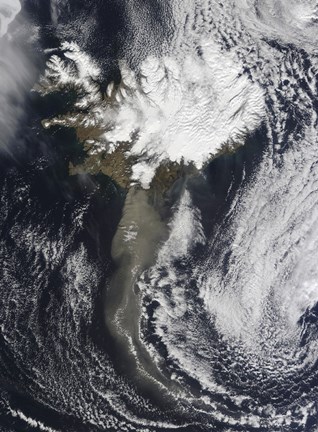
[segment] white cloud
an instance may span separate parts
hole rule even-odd
[[[0,74],[1,78],[0,83],[0,103],[2,108],[0,114],[0,144],[2,149],[7,148],[10,141],[14,136],[19,122],[24,112],[24,106],[23,106],[26,90],[30,84],[34,69],[26,51],[21,42],[24,34],[24,30],[21,31],[22,37],[14,32],[10,32],[9,24],[15,19],[21,8],[20,3],[14,0],[0,0],[0,49],[1,53]]]
[[[236,4],[239,10],[245,25],[252,31],[264,36],[276,38],[286,43],[292,43],[300,47],[305,48],[311,51],[317,52],[318,31],[317,33],[318,7],[316,0],[265,0],[256,2],[251,0],[239,0]]]
[[[202,56],[190,52],[186,55],[175,52],[161,58],[149,56],[141,63],[139,73],[135,73],[123,62],[121,63],[122,85],[112,99],[106,103],[102,101],[94,82],[98,74],[98,69],[86,54],[82,53],[75,43],[61,45],[64,55],[74,61],[75,67],[68,65],[55,54],[48,63],[48,68],[42,83],[46,83],[46,91],[62,87],[71,83],[84,89],[85,94],[75,105],[91,107],[85,121],[104,129],[103,139],[108,145],[109,151],[115,149],[120,142],[127,141],[131,143],[129,154],[137,157],[137,165],[133,167],[133,179],[148,187],[157,166],[164,160],[192,162],[199,168],[225,144],[243,144],[245,137],[259,126],[265,113],[263,90],[241,73],[241,68],[234,56],[223,50],[211,40],[201,40]],[[109,96],[114,94],[112,83],[107,91]]]
[[[2,37],[7,33],[9,24],[15,19],[16,15],[20,12],[21,8],[21,3],[17,0],[0,0],[0,37]]]

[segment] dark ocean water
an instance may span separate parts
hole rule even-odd
[[[85,344],[86,339],[97,350],[105,353],[116,369],[120,359],[112,351],[114,342],[108,335],[104,323],[102,300],[107,282],[115,269],[111,259],[111,243],[121,216],[125,193],[107,177],[86,175],[68,176],[68,160],[80,161],[84,155],[73,131],[62,128],[56,128],[47,132],[42,130],[40,119],[66,109],[71,96],[54,95],[43,99],[33,95],[27,102],[29,115],[23,121],[15,139],[14,153],[1,153],[0,187],[1,191],[1,284],[4,295],[1,307],[1,324],[5,332],[0,342],[0,369],[2,409],[1,420],[4,430],[36,430],[20,419],[14,419],[8,412],[7,403],[14,409],[20,409],[26,415],[54,428],[66,430],[95,430],[73,414],[62,414],[54,387],[50,395],[37,394],[36,383],[45,365],[45,373],[54,377],[60,367],[72,376],[72,367],[68,359],[73,349],[71,337],[79,338],[77,342]],[[243,180],[243,171],[247,182],[262,154],[265,132],[261,130],[248,140],[246,146],[231,155],[225,155],[215,160],[206,168],[205,177],[189,179],[189,185],[195,203],[201,210],[206,231],[212,231],[215,223],[221,219],[227,210],[227,203],[232,201],[228,191],[231,184],[233,195]],[[76,274],[65,275],[63,268],[69,256],[79,251],[83,246],[87,252],[84,261],[77,266],[93,266],[94,274],[89,289],[91,293],[90,319],[86,322],[84,309],[82,317],[78,317],[78,328],[73,336],[68,333],[73,329],[67,318],[74,319],[65,312],[71,299],[66,294]],[[59,256],[56,260],[53,244],[57,242]],[[32,378],[32,369],[43,362],[38,371]],[[48,347],[55,344],[57,338],[58,344],[51,353]],[[62,317],[67,322],[60,328],[59,321]],[[125,368],[122,364],[119,370],[122,374]],[[56,350],[63,350],[56,358]],[[81,223],[74,223],[80,217]],[[9,343],[8,334],[13,338]],[[28,242],[27,231],[31,237]]]
[[[110,255],[111,241],[119,220],[124,199],[124,192],[105,176],[80,175],[71,177],[68,173],[68,160],[79,161],[83,156],[82,148],[78,142],[74,132],[61,128],[48,133],[42,130],[40,119],[60,109],[63,96],[52,96],[44,101],[35,96],[28,100],[28,111],[32,114],[23,120],[9,151],[5,150],[0,156],[1,220],[1,284],[3,295],[1,310],[1,323],[5,332],[14,335],[16,331],[21,337],[30,340],[24,348],[12,346],[2,336],[1,341],[1,394],[14,405],[34,416],[58,427],[72,427],[77,423],[75,419],[64,417],[59,420],[59,414],[36,401],[36,396],[29,386],[26,369],[40,361],[40,351],[45,349],[46,343],[39,347],[36,339],[38,335],[30,330],[27,314],[32,312],[27,307],[23,310],[26,302],[38,301],[37,310],[33,318],[38,320],[37,331],[50,342],[55,334],[60,307],[63,302],[66,281],[61,274],[61,269],[68,255],[83,245],[87,251],[87,260],[92,261],[96,267],[96,275],[91,288],[94,294],[94,327],[88,328],[83,321],[83,336],[90,337],[104,349],[106,341],[103,323],[102,297],[106,279],[110,275],[112,267]],[[44,251],[61,235],[61,262],[50,264],[50,250]],[[6,409],[1,409],[3,425],[13,426],[19,430],[28,430],[24,423],[6,415]],[[32,237],[41,239],[37,248],[25,243],[24,233],[32,227]],[[80,214],[82,219],[81,224],[74,229],[74,219]],[[86,430],[78,423],[75,430]],[[68,347],[64,346],[66,356]],[[20,318],[17,309],[21,312]],[[53,372],[47,369],[48,374]]]
[[[40,120],[70,111],[76,98],[74,90],[42,97],[30,92],[33,82],[26,90],[22,117],[17,131],[0,153],[0,287],[0,431],[61,431],[65,432],[98,431],[161,431],[204,432],[230,430],[223,423],[213,419],[198,401],[195,410],[190,399],[176,402],[163,390],[143,379],[121,350],[114,335],[107,326],[104,307],[111,281],[119,267],[112,259],[112,243],[123,214],[126,192],[104,175],[86,175],[68,176],[68,162],[81,162],[86,155],[73,130],[57,127],[44,131]],[[40,28],[39,37],[34,46],[34,62],[37,75],[44,71],[46,57],[42,49],[59,47],[60,41],[76,39],[80,46],[101,62],[103,72],[99,81],[103,90],[111,80],[120,81],[117,59],[126,55],[121,49],[131,36],[125,1],[75,1],[61,2],[58,24],[52,21],[50,2],[24,1],[24,13]],[[273,403],[284,416],[285,401],[293,401],[301,407],[303,394],[316,404],[318,362],[286,383],[279,383],[244,368],[232,367],[231,353],[206,316],[197,281],[193,278],[192,269],[207,261],[213,266],[209,244],[200,244],[191,249],[191,256],[173,262],[175,273],[184,284],[189,303],[195,299],[198,313],[198,323],[202,323],[216,352],[214,372],[218,383],[248,395],[262,406]],[[170,203],[177,204],[185,183],[190,194],[193,206],[200,211],[203,230],[207,239],[213,238],[215,231],[223,224],[236,197],[251,185],[267,153],[268,141],[268,127],[263,124],[253,135],[246,137],[245,145],[210,162],[200,174],[177,180],[169,192]],[[174,370],[181,376],[184,387],[191,389],[191,395],[211,397],[199,381],[188,374],[169,357],[167,348],[156,333],[155,313],[160,304],[156,299],[147,305],[147,327],[142,330],[150,335],[145,340],[160,353],[163,369]],[[133,3],[137,13],[145,14],[153,37],[170,37],[165,21],[158,19],[162,14],[162,2],[148,2]],[[233,431],[269,431],[267,424],[247,428],[239,423],[239,412],[229,396],[216,394],[212,398],[224,415],[237,420]],[[304,347],[317,333],[317,305],[302,315],[299,323],[304,329],[302,340]],[[317,418],[309,415],[305,425],[291,422],[287,432],[316,432]],[[286,124],[286,137],[291,131],[298,132],[297,115],[292,114]],[[223,261],[222,272],[229,272],[230,254]],[[228,245],[224,243],[214,253],[216,261]],[[95,24],[90,32],[83,26],[91,17]],[[137,64],[140,57],[130,57],[131,65]],[[242,403],[242,410],[253,411],[248,404]],[[139,44],[143,43],[147,30],[143,29]],[[278,152],[281,156],[289,150],[287,145]],[[292,49],[275,43],[275,49]],[[166,277],[168,269],[162,269],[162,278]],[[163,222],[166,226],[174,209]],[[169,380],[168,371],[163,379]],[[180,344],[185,340],[181,333]],[[173,288],[167,284],[167,292]]]

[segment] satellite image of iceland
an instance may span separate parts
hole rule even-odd
[[[318,432],[318,0],[0,0],[0,432]]]

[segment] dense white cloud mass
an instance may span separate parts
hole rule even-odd
[[[161,59],[149,57],[140,66],[140,82],[129,69],[123,69],[123,84],[129,92],[118,105],[112,129],[105,133],[106,140],[115,145],[120,141],[131,141],[134,131],[138,137],[133,141],[130,153],[142,159],[135,168],[133,177],[147,187],[148,180],[149,160],[158,164],[164,160],[192,162],[199,168],[226,144],[242,144],[247,134],[259,126],[264,115],[264,98],[262,89],[240,74],[240,67],[229,53],[221,51],[219,47],[210,41],[202,41],[202,56],[189,55],[181,59],[168,56]]]
[[[61,49],[65,56],[74,62],[64,61],[55,54],[48,63],[48,67],[42,82],[44,93],[72,84],[83,89],[85,94],[75,106],[89,107],[89,112],[84,121],[105,131],[91,151],[96,152],[106,147],[111,153],[121,142],[130,142],[130,150],[126,154],[136,156],[132,179],[141,183],[144,187],[148,187],[157,166],[165,160],[192,162],[199,168],[226,145],[232,146],[243,144],[246,136],[257,128],[265,117],[265,100],[264,91],[258,83],[252,81],[243,72],[243,65],[238,59],[235,53],[229,51],[207,34],[201,34],[198,40],[190,33],[175,41],[165,54],[160,57],[151,54],[141,61],[137,72],[130,69],[125,61],[121,62],[122,83],[117,91],[111,83],[107,91],[110,100],[104,103],[95,85],[97,68],[86,54],[80,52],[75,43],[61,45]],[[67,118],[53,119],[45,124],[78,124],[78,118],[74,115]],[[182,46],[187,38],[197,45],[192,48]]]
[[[169,161],[190,161],[199,168],[226,145],[243,144],[249,135],[249,147],[239,155],[227,156],[211,165],[214,185],[201,176],[183,177],[174,183],[162,207],[155,186],[151,194],[138,187],[129,189],[111,251],[116,269],[106,292],[105,322],[121,353],[129,359],[128,378],[136,376],[137,387],[142,384],[159,399],[163,389],[165,408],[170,403],[181,417],[167,416],[161,423],[163,411],[152,412],[151,420],[143,418],[148,399],[136,398],[137,415],[130,410],[126,379],[120,380],[108,362],[94,352],[95,343],[83,343],[81,332],[83,321],[93,322],[96,297],[92,288],[99,288],[97,273],[83,244],[78,252],[70,253],[70,245],[77,240],[77,226],[86,227],[86,208],[76,209],[70,229],[60,231],[56,242],[48,243],[46,238],[51,219],[45,219],[45,229],[37,236],[38,224],[10,233],[13,240],[25,244],[35,266],[42,269],[43,255],[51,269],[62,269],[65,298],[57,308],[57,324],[62,317],[70,325],[65,337],[59,325],[56,335],[66,344],[54,346],[47,356],[52,373],[41,363],[38,377],[52,381],[50,392],[44,399],[56,401],[95,426],[111,430],[203,430],[252,431],[310,430],[317,421],[318,295],[318,154],[317,79],[318,75],[316,3],[308,1],[270,0],[171,0],[168,16],[173,30],[159,48],[152,32],[149,45],[142,29],[151,27],[148,21],[143,28],[142,13],[133,13],[138,1],[127,0],[132,35],[140,28],[135,46],[132,37],[119,63],[122,79],[120,84],[108,83],[102,91],[98,83],[102,75],[101,64],[72,41],[62,42],[59,49],[49,49],[47,67],[37,89],[44,94],[61,90],[77,90],[77,99],[71,113],[45,120],[44,126],[59,125],[86,128],[94,133],[87,139],[89,155],[114,151],[120,144],[132,164],[132,182],[148,188],[159,165]],[[57,19],[62,2],[51,2],[52,20]],[[56,366],[55,348],[61,356],[63,373]],[[179,423],[186,415],[192,420],[189,428]],[[8,89],[17,81],[7,73]],[[223,168],[223,160],[236,166],[232,169]],[[109,405],[114,413],[115,423],[106,410]],[[263,150],[250,150],[255,141]],[[71,387],[62,386],[66,374]],[[84,389],[82,372],[89,400],[80,389]],[[170,218],[165,226],[168,205]],[[34,328],[38,331],[37,317]]]
[[[90,152],[97,152],[106,148],[111,153],[122,141],[131,143],[128,154],[136,156],[132,179],[148,187],[158,165],[165,160],[192,162],[199,168],[225,145],[241,145],[248,134],[254,131],[267,117],[266,98],[276,98],[276,90],[289,74],[288,69],[284,77],[285,61],[283,54],[261,41],[272,38],[306,47],[310,50],[315,50],[316,6],[313,2],[272,2],[268,0],[262,3],[245,0],[223,4],[216,2],[211,8],[210,1],[192,2],[171,2],[172,17],[171,26],[175,29],[170,45],[163,44],[162,54],[148,52],[145,47],[137,72],[128,67],[126,61],[121,62],[122,85],[115,92],[113,84],[109,85],[107,93],[111,100],[103,102],[95,82],[98,74],[98,66],[73,43],[62,44],[61,50],[73,63],[64,60],[56,54],[48,63],[45,82],[45,92],[71,84],[84,88],[85,94],[76,105],[89,108],[89,112],[84,121],[86,125],[94,125],[105,131]],[[52,119],[47,125],[59,123],[72,126],[79,123],[75,115],[68,118]],[[140,15],[136,13],[136,22],[132,21],[133,27],[142,26]],[[127,57],[135,57],[133,46],[130,42]],[[218,29],[228,25],[226,38]],[[275,121],[283,121],[283,113]]]
[[[214,418],[231,426],[271,430],[288,429],[293,422],[303,431],[310,416],[317,418],[317,410],[309,395],[307,377],[315,372],[318,349],[317,326],[304,318],[312,313],[315,318],[318,299],[317,242],[318,200],[317,185],[318,173],[317,66],[316,45],[317,37],[316,4],[312,2],[222,2],[198,1],[194,10],[189,3],[174,2],[180,22],[186,23],[175,37],[174,46],[184,53],[188,52],[191,41],[184,39],[189,30],[200,50],[200,57],[206,61],[204,40],[214,40],[221,49],[217,57],[223,69],[224,89],[236,89],[232,84],[240,82],[234,65],[243,70],[248,84],[243,91],[260,88],[262,95],[251,103],[257,113],[262,113],[268,131],[267,144],[262,160],[254,173],[238,190],[225,216],[214,229],[211,238],[205,239],[199,210],[190,202],[187,190],[181,199],[171,225],[169,238],[159,250],[157,263],[139,279],[139,285],[144,301],[142,322],[151,323],[159,343],[152,342],[147,334],[147,326],[140,337],[160,368],[162,358],[162,346],[166,350],[172,379],[184,385],[184,375],[197,381],[210,396],[200,396],[201,401],[212,408]],[[222,411],[214,398],[216,394],[229,400],[236,417]],[[192,259],[198,244],[208,243],[208,251],[193,264]],[[212,75],[222,82],[221,66],[211,62]],[[222,123],[222,106],[216,105],[220,109],[219,120],[227,133],[226,122]],[[225,62],[229,55],[234,59],[231,65]],[[293,394],[288,403],[284,399],[287,393]],[[237,79],[226,81],[232,72]],[[256,101],[265,101],[262,110]],[[198,154],[203,146],[198,138]],[[272,403],[282,397],[282,405]],[[182,75],[187,77],[187,69],[183,66]],[[249,100],[245,92],[241,100]],[[238,119],[245,110],[239,109]],[[156,310],[150,313],[150,303]],[[225,99],[227,94],[220,83]],[[232,110],[229,101],[227,113]],[[182,18],[185,10],[191,11]],[[245,406],[250,410],[246,416]],[[193,112],[198,108],[194,103]]]
[[[9,24],[14,20],[15,16],[19,13],[21,9],[21,5],[19,1],[20,0],[0,0],[0,37],[4,36],[7,32]]]
[[[318,32],[317,33],[318,11],[318,5],[316,0],[292,0],[288,1],[284,0],[264,0],[260,1],[244,0],[239,0],[236,6],[242,10],[241,16],[247,26],[255,33],[283,41],[285,43],[293,43],[298,46],[317,52]]]
[[[168,55],[160,59],[151,56],[142,62],[138,76],[123,62],[121,67],[122,83],[111,103],[101,104],[101,96],[93,83],[97,69],[92,66],[93,62],[85,61],[87,68],[83,68],[83,55],[74,44],[61,46],[66,57],[73,59],[77,69],[68,66],[57,56],[52,57],[42,84],[51,86],[45,91],[51,91],[69,84],[81,86],[85,91],[85,96],[76,106],[90,106],[91,110],[85,121],[106,130],[100,143],[106,143],[110,152],[122,141],[131,142],[130,154],[138,157],[138,161],[133,168],[133,179],[139,181],[147,188],[156,167],[164,160],[192,162],[199,168],[225,144],[232,145],[242,144],[247,134],[259,126],[264,116],[264,97],[262,89],[256,84],[250,82],[247,77],[242,75],[240,68],[231,54],[221,51],[219,47],[209,40],[202,43],[202,56],[189,55],[180,59]],[[113,93],[113,85],[109,84],[108,92],[110,97]],[[60,121],[53,120],[47,124],[64,123]],[[98,143],[94,149],[98,151]],[[66,123],[70,124],[70,117]],[[73,117],[75,125],[77,120]]]
[[[318,149],[317,115],[311,110],[311,124],[304,128],[302,137],[281,155],[279,163],[275,163],[275,147],[269,147],[254,177],[240,189],[224,218],[215,228],[211,238],[205,239],[199,210],[191,204],[187,190],[181,199],[170,226],[170,236],[160,249],[156,264],[139,279],[139,287],[144,297],[143,322],[147,320],[154,326],[154,333],[167,351],[172,379],[183,383],[183,374],[197,380],[209,394],[227,397],[235,407],[236,418],[222,414],[212,398],[201,396],[205,404],[212,407],[215,418],[231,425],[245,425],[247,429],[254,427],[262,429],[264,423],[269,430],[277,430],[294,422],[304,428],[309,416],[316,416],[316,409],[307,392],[297,392],[302,385],[307,385],[307,374],[315,370],[318,351],[316,321],[304,320],[304,316],[314,315],[318,299],[317,269],[318,233],[317,229],[318,213],[318,171],[317,167]],[[264,402],[262,398],[267,394],[274,398],[283,397],[292,388],[293,401],[278,409],[271,400]],[[159,366],[162,359],[160,350],[150,341],[146,330],[143,334],[144,343]],[[208,250],[193,266],[192,259],[197,244],[208,243]],[[152,301],[156,306],[155,312],[149,315],[148,308]],[[251,409],[246,416],[242,401]],[[239,381],[238,390],[233,384],[233,380]],[[244,391],[247,374],[248,391]],[[179,263],[183,260],[185,264],[181,269]],[[222,381],[218,376],[222,369]]]
[[[1,78],[0,83],[0,104],[2,108],[0,112],[0,149],[8,149],[8,143],[15,133],[24,109],[23,103],[25,95],[25,91],[29,83],[31,75],[33,71],[30,60],[21,44],[21,39],[15,35],[10,33],[10,25],[21,10],[21,6],[19,2],[14,0],[0,0],[0,49],[1,55],[0,74]]]
[[[1,57],[0,72],[1,77],[0,84],[0,104],[3,107],[0,112],[0,137],[1,147],[6,147],[10,138],[13,137],[17,127],[23,111],[22,101],[23,97],[23,87],[28,71],[23,54],[19,49],[13,50],[10,44],[0,39],[0,47],[2,58]]]

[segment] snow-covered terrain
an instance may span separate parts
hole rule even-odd
[[[118,64],[121,74],[121,84],[99,83],[103,74],[101,62],[73,39],[61,42],[59,49],[48,50],[47,68],[37,89],[43,94],[75,88],[78,97],[70,113],[46,120],[43,126],[60,125],[99,131],[86,139],[90,146],[88,156],[106,151],[112,153],[122,142],[125,154],[133,163],[131,182],[149,187],[158,166],[168,161],[192,163],[199,169],[226,146],[243,145],[248,137],[248,150],[213,161],[213,181],[204,177],[183,178],[176,182],[169,197],[173,202],[167,222],[148,198],[153,196],[137,187],[129,190],[112,246],[112,258],[116,265],[115,275],[107,286],[105,313],[106,326],[120,347],[118,358],[129,359],[128,377],[135,380],[139,399],[117,375],[91,343],[82,347],[81,330],[84,320],[91,326],[97,273],[88,261],[84,246],[76,253],[67,256],[63,266],[51,260],[57,271],[62,267],[65,278],[65,303],[55,311],[69,326],[65,343],[69,351],[56,348],[66,377],[71,369],[73,381],[66,389],[59,385],[61,378],[54,368],[55,346],[49,349],[49,367],[53,371],[49,398],[68,412],[79,411],[82,421],[96,422],[100,427],[116,430],[139,430],[244,431],[314,430],[317,426],[318,286],[317,257],[318,219],[317,50],[317,3],[312,1],[178,0],[169,2],[168,25],[172,30],[164,40],[156,41],[142,33],[144,16],[132,7],[137,2],[129,1],[129,34],[140,28],[140,33],[124,44]],[[151,420],[146,419],[148,401],[138,391],[144,384],[147,394],[164,395],[177,414],[162,421],[163,410],[153,410]],[[17,243],[25,238],[19,230],[9,234]],[[82,395],[81,369],[90,396]],[[41,384],[46,375],[41,368],[36,377]],[[64,238],[72,235],[71,231],[61,234],[61,250]],[[251,156],[253,144],[263,148]],[[42,260],[31,256],[38,269]],[[193,421],[190,426],[181,424],[180,419]],[[106,405],[112,408],[112,416],[108,415]],[[215,168],[225,161],[226,168]],[[39,307],[35,300],[35,317]],[[27,252],[34,247],[31,240]],[[42,243],[37,250],[46,250]],[[124,424],[116,423],[119,416]]]
[[[158,166],[166,160],[179,162],[183,160],[187,163],[193,162],[198,169],[226,145],[230,147],[243,144],[246,136],[254,131],[261,123],[265,115],[265,101],[263,88],[243,74],[243,66],[234,55],[208,37],[203,37],[200,41],[200,53],[195,50],[172,50],[160,59],[151,55],[141,62],[139,72],[132,71],[123,60],[121,64],[122,83],[116,91],[112,82],[108,85],[109,101],[103,101],[96,85],[98,69],[86,54],[82,53],[75,43],[65,43],[60,47],[63,55],[74,62],[70,64],[55,53],[48,62],[46,73],[42,80],[43,93],[51,92],[71,84],[83,90],[84,94],[74,107],[89,108],[89,112],[81,123],[85,126],[95,126],[105,131],[93,149],[96,153],[106,145],[110,153],[122,142],[130,142],[130,150],[126,153],[137,157],[133,168],[132,180],[140,183],[147,189]],[[59,119],[51,119],[44,125],[61,124],[72,126],[80,124],[76,114]]]
[[[62,88],[72,83],[85,91],[75,107],[90,108],[87,116],[80,122],[86,126],[95,126],[104,131],[91,150],[95,153],[106,147],[110,153],[123,141],[131,144],[126,156],[133,155],[137,157],[133,167],[132,181],[138,181],[147,189],[158,166],[165,160],[192,162],[199,168],[226,145],[230,147],[243,144],[246,137],[259,127],[266,116],[266,97],[285,79],[275,65],[280,61],[284,62],[283,56],[260,41],[272,38],[316,51],[316,33],[317,5],[314,1],[300,2],[254,2],[247,0],[222,5],[215,2],[213,14],[208,1],[201,1],[196,4],[172,2],[174,24],[176,28],[173,40],[160,57],[157,52],[144,52],[137,71],[132,70],[123,59],[120,63],[122,82],[119,89],[114,89],[113,83],[109,84],[107,95],[111,98],[105,104],[96,84],[99,74],[95,59],[91,59],[74,43],[62,43],[60,52],[52,55],[43,82],[47,91]],[[46,124],[65,124],[74,127],[80,120],[73,115],[62,119],[52,119]],[[228,22],[230,36],[224,44],[224,35],[218,31],[217,26]],[[194,28],[188,27],[189,15],[195,24]]]

